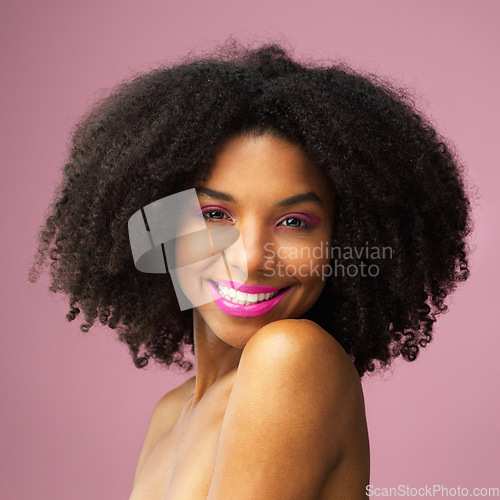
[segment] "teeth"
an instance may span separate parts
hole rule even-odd
[[[264,293],[254,294],[244,293],[229,287],[225,287],[221,285],[216,284],[216,287],[220,295],[231,302],[242,305],[249,305],[264,301],[274,297],[278,295],[279,291],[263,294]]]

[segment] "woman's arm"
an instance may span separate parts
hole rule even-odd
[[[267,325],[255,334],[244,349],[222,426],[214,473],[208,498],[212,500],[279,499],[317,499],[329,475],[341,462],[349,444],[349,437],[355,434],[357,422],[364,422],[364,406],[359,377],[350,359],[338,343],[315,323],[305,320],[283,320]]]

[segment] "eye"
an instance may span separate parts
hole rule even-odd
[[[309,227],[309,225],[304,220],[297,217],[287,217],[281,221],[278,225],[283,225],[289,227],[295,228],[304,227]]]
[[[278,224],[278,226],[283,226],[295,229],[306,230],[314,227],[320,220],[318,217],[312,214],[309,214],[298,212],[294,213],[290,213],[283,217],[283,218]]]
[[[218,208],[204,208],[203,210],[202,208],[202,213],[205,220],[210,221],[214,221],[227,220],[231,221],[232,220],[228,214],[224,211]]]

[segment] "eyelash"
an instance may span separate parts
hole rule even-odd
[[[218,207],[203,207],[201,210],[202,215],[205,220],[211,223],[216,222],[214,221],[225,220],[223,219],[212,219],[205,216],[211,212],[218,212],[230,218],[230,214],[229,214],[224,210]]]
[[[306,214],[298,213],[291,213],[293,214],[288,214],[279,221],[277,225],[280,226],[289,227],[293,229],[304,230],[309,229],[316,225],[318,222],[311,217]],[[210,223],[215,223],[221,220],[231,220],[231,215],[225,210],[219,207],[203,207],[201,211],[203,218]],[[299,220],[301,225],[297,226],[287,226],[281,223],[291,219]],[[214,219],[207,217],[207,213],[208,214],[212,212],[217,212],[223,215],[222,218]]]
[[[279,225],[283,225],[282,223],[290,219],[294,219],[300,221],[301,225],[299,226],[285,226],[287,227],[291,227],[295,229],[308,229],[314,226],[315,225],[311,219],[307,216],[304,214],[288,214],[277,224]]]

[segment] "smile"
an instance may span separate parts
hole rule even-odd
[[[229,315],[239,317],[255,317],[266,313],[273,309],[289,291],[290,287],[277,288],[273,287],[247,285],[235,282],[230,282],[226,280],[221,280],[217,281],[209,281],[210,288],[215,301],[220,310]]]

